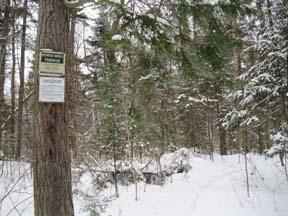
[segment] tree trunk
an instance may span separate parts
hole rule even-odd
[[[15,42],[16,33],[15,30],[15,13],[13,13],[12,30],[11,42],[12,52],[12,60],[11,79],[11,89],[10,87],[11,93],[11,109],[10,128],[10,135],[12,139],[11,142],[11,147],[12,151],[11,153],[14,157],[15,155],[15,144],[14,140],[15,136],[15,81],[16,63]]]
[[[246,180],[246,184],[247,196],[250,197],[250,190],[249,177],[248,162],[247,155],[249,150],[248,143],[248,134],[247,127],[245,127],[244,135],[245,137],[244,152],[245,168]]]
[[[112,139],[113,147],[113,156],[114,174],[113,178],[114,176],[114,180],[115,194],[118,199],[119,197],[118,185],[117,170],[117,154],[116,149],[117,151],[116,137],[115,130],[114,126],[116,123],[115,124],[113,119],[113,141]]]
[[[0,37],[6,38],[7,39],[5,43],[4,41],[4,44],[1,44],[0,51],[0,152],[2,149],[1,141],[2,135],[2,131],[1,127],[5,120],[4,111],[5,113],[4,100],[4,92],[5,76],[6,56],[6,49],[8,37],[9,29],[10,6],[10,0],[6,0],[5,3],[4,15],[3,20],[3,31],[2,29],[3,35],[0,34]]]
[[[4,111],[5,107],[4,106],[4,93],[5,75],[5,68],[6,50],[6,46],[2,46],[1,49],[0,70],[0,151],[4,150],[3,149],[3,147],[1,143],[2,137],[2,129],[1,127],[5,120]]]
[[[241,61],[240,54],[237,47],[233,49],[233,79],[236,80],[239,76],[241,72]],[[241,129],[242,128],[238,127],[236,129],[236,144],[238,148],[239,158],[240,161],[241,145],[241,141],[240,143],[241,135],[240,137]],[[235,16],[232,21],[232,29],[233,35],[235,38],[236,40],[238,37],[238,26],[237,19]],[[237,107],[239,102],[236,100],[234,101],[236,107]]]
[[[233,50],[233,76],[234,80],[240,75],[241,67],[241,61],[239,52],[237,47],[236,46]],[[234,38],[237,39],[238,37],[238,27],[237,18],[233,18],[232,23],[232,29]]]
[[[227,143],[226,138],[227,138],[226,134],[227,136],[226,130],[222,125],[221,119],[220,116],[221,115],[220,110],[220,104],[221,100],[222,99],[218,98],[219,102],[217,104],[217,112],[218,120],[217,118],[218,122],[219,134],[220,150],[220,155],[227,155]],[[217,91],[220,92],[220,90]]]
[[[224,129],[221,125],[219,128],[220,138],[219,137],[220,141],[220,154],[223,155],[227,155],[227,147],[226,136],[226,132],[225,127]]]
[[[24,96],[24,81],[25,61],[25,57],[26,37],[27,17],[27,8],[28,0],[24,0],[23,9],[24,7],[23,20],[22,28],[21,41],[21,50],[20,65],[19,74],[20,82],[19,91],[18,104],[17,131],[17,138],[16,157],[18,159],[20,159],[22,147],[22,128],[23,116]]]
[[[265,149],[265,148],[263,140],[262,131],[260,127],[258,130],[258,140],[259,146],[258,150],[259,154],[261,154],[262,155]]]
[[[271,28],[273,24],[272,15],[272,9],[271,11],[272,5],[270,0],[268,0],[266,1],[267,7],[267,11],[268,17],[269,25]]]
[[[213,134],[212,127],[213,127],[212,123],[212,119],[211,114],[209,110],[207,110],[207,132],[209,147],[210,160],[214,161],[214,155],[213,157],[214,151],[213,138]]]
[[[258,13],[259,15],[260,13],[260,27],[261,31],[264,29],[265,25],[265,16],[263,10],[263,4],[264,0],[257,0],[256,5]],[[257,37],[257,39],[259,35],[258,33]]]
[[[15,15],[13,15],[12,35],[12,61],[11,78],[11,117],[10,124],[11,122],[10,129],[11,134],[14,138],[15,124],[15,76],[16,68],[15,70],[16,65],[16,61],[15,44],[15,38],[16,34],[15,29]],[[14,152],[13,153],[14,155]]]
[[[63,52],[67,53],[69,40],[69,9],[65,7],[63,0],[40,0],[39,11],[39,22],[37,38],[36,62],[35,69],[36,76],[35,81],[35,99],[34,122],[34,143],[33,150],[34,198],[34,202],[35,216],[74,216],[74,211],[72,193],[71,172],[70,149],[67,137],[67,120],[65,117],[65,103],[38,103],[39,78],[38,70],[39,49],[51,49],[55,51]],[[69,59],[66,59],[66,65],[69,65]],[[66,66],[66,76],[69,74]]]

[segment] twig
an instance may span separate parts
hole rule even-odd
[[[9,211],[7,215],[8,216],[12,213],[14,209],[17,211],[18,215],[22,215],[23,211],[33,202],[29,202],[29,204],[24,208],[25,209],[20,212],[18,211],[17,207],[28,200],[34,197],[32,196],[30,196],[28,197],[15,205],[12,199],[11,201],[13,204],[14,208]]]
[[[22,174],[13,185],[3,197],[1,198],[0,203],[2,203],[9,195],[20,181],[25,176],[27,175],[28,171],[30,171],[30,169],[28,170],[24,173],[23,172],[23,176]]]
[[[149,166],[149,164],[153,161],[151,160],[142,168],[141,169],[142,172],[145,168]]]

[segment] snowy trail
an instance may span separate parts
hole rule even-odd
[[[250,186],[251,195],[247,198],[243,158],[241,163],[238,162],[238,156],[228,156],[224,158],[216,157],[214,163],[208,160],[197,157],[193,157],[191,161],[192,169],[188,174],[178,174],[171,177],[163,187],[149,185],[145,187],[147,192],[143,192],[144,184],[140,184],[139,189],[140,194],[138,202],[134,200],[134,187],[122,188],[120,198],[114,201],[104,215],[109,216],[142,216],[209,216],[214,215],[229,216],[233,215],[240,216],[288,216],[288,184],[284,174],[275,176],[279,167],[275,165],[276,161],[266,160],[258,156],[253,157],[253,163],[249,163],[249,169],[251,185]]]
[[[134,185],[119,187],[120,191],[120,198],[115,200],[110,203],[105,213],[100,216],[210,216],[288,216],[288,183],[283,169],[277,159],[269,159],[265,160],[264,156],[249,155],[249,171],[250,189],[251,195],[247,198],[244,165],[244,160],[242,156],[240,164],[238,155],[221,157],[215,155],[215,163],[207,159],[192,155],[189,162],[192,168],[188,173],[178,174],[169,177],[164,186],[146,185],[143,183],[138,183],[138,201],[135,201],[135,189]],[[33,207],[33,183],[29,164],[24,164],[10,163],[1,167],[9,173],[15,173],[0,176],[0,198],[4,198],[8,191],[11,191],[4,201],[0,205],[0,216],[15,216],[20,214],[24,216],[33,216],[34,212]],[[83,200],[80,195],[74,194],[75,216],[87,216],[94,215],[87,212],[87,200]],[[92,195],[98,194],[93,186],[93,179],[87,175],[82,183],[74,188]],[[114,188],[112,186],[101,195],[114,196]],[[91,202],[96,202],[93,198]]]

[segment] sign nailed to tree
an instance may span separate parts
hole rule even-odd
[[[39,102],[54,103],[64,103],[65,93],[65,78],[59,77],[40,77],[39,88]]]
[[[50,76],[61,76],[65,75],[65,53],[60,52],[46,51],[41,51],[40,53],[39,66],[39,71],[41,77],[41,75]]]

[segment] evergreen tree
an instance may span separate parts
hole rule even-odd
[[[226,125],[246,128],[250,128],[250,137],[258,142],[257,151],[263,152],[264,148],[271,147],[267,140],[265,147],[262,140],[264,131],[267,135],[266,140],[271,138],[274,143],[281,143],[283,151],[285,151],[287,132],[287,103],[287,12],[284,10],[288,8],[286,1],[278,1],[273,3],[272,11],[274,15],[270,18],[274,20],[261,28],[259,32],[258,39],[253,47],[248,48],[255,50],[259,56],[253,66],[240,76],[241,88],[233,94],[239,101],[240,106],[230,111],[226,116]],[[275,134],[278,134],[280,138],[277,140]]]

